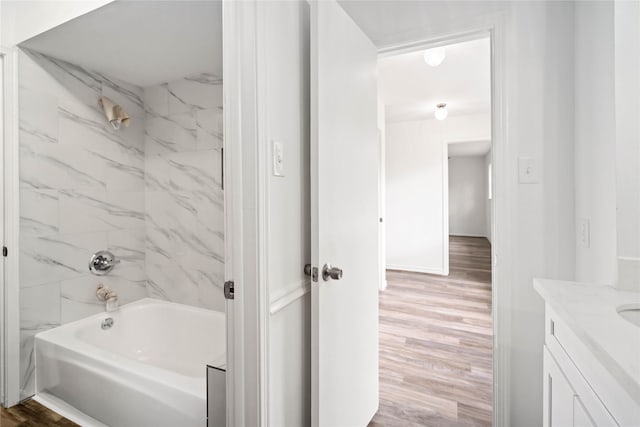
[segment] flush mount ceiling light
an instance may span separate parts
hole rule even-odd
[[[439,103],[441,104],[437,104],[437,106],[436,110],[434,114],[436,119],[438,120],[442,120],[446,119],[448,115],[448,111],[446,108],[447,103]]]
[[[427,64],[432,67],[436,67],[442,63],[446,56],[446,51],[445,47],[439,47],[426,50],[424,54],[424,59]]]

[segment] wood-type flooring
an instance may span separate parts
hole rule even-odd
[[[79,427],[75,423],[52,411],[37,402],[33,400],[28,400],[7,409],[0,407],[0,427]]]
[[[492,414],[492,333],[491,302],[491,250],[489,242],[484,238],[456,237],[450,236],[450,273],[448,277],[399,271],[387,271],[388,288],[380,293],[379,333],[380,341],[380,391],[379,410],[369,426],[399,427],[420,426],[438,427],[447,426],[491,426]]]

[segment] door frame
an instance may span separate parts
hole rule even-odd
[[[512,241],[509,237],[513,231],[509,200],[514,200],[515,190],[509,165],[512,151],[507,139],[507,86],[505,82],[507,61],[506,54],[506,20],[503,14],[491,16],[491,22],[484,25],[464,25],[449,32],[425,39],[414,40],[379,49],[379,57],[387,57],[476,39],[489,36],[491,45],[491,117],[493,212],[491,220],[492,262],[492,308],[493,344],[493,426],[508,426],[510,418],[510,349],[511,345],[510,312],[510,284],[514,275],[512,267],[513,261]]]
[[[486,138],[480,136],[479,138],[469,139],[464,139],[444,140],[443,143],[443,197],[444,202],[443,211],[444,233],[443,239],[444,243],[443,247],[444,259],[444,269],[449,275],[449,239],[450,235],[449,230],[449,223],[450,219],[449,212],[449,149],[451,145],[462,143],[488,142],[491,144],[490,153],[493,149],[493,144],[490,137]],[[486,237],[484,236],[470,236],[473,237]]]
[[[0,404],[9,407],[20,402],[20,371],[19,366],[20,346],[19,299],[19,258],[13,254],[19,254],[19,195],[17,191],[19,187],[18,100],[18,52],[16,48],[11,49],[0,46],[0,56],[2,60],[2,83],[3,96],[1,109],[2,119],[3,148],[0,152],[0,163],[4,171],[0,175],[0,196],[3,206],[0,212],[0,236],[4,245],[9,249],[9,256],[0,261],[0,310],[2,318],[2,327],[0,331],[0,346],[2,365],[0,376],[1,381]]]
[[[260,76],[258,70],[260,62],[259,38],[260,6],[256,1],[239,2],[232,0],[223,0],[223,68],[225,189],[225,280],[234,280],[234,299],[226,302],[227,342],[227,386],[226,393],[227,425],[268,425],[268,329],[269,307],[266,264],[267,213],[265,188],[268,166],[266,150],[259,139],[260,119],[264,112],[264,102],[259,98]]]

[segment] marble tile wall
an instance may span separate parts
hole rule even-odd
[[[145,121],[145,208],[146,230],[145,263],[149,295],[156,297],[217,310],[224,310],[223,282],[224,278],[224,229],[221,151],[222,145],[222,79],[210,74],[201,74],[144,89]]]
[[[117,290],[121,304],[149,296],[223,311],[224,245],[223,194],[221,183],[222,113],[222,80],[210,74],[201,74],[143,89],[36,52],[26,50],[20,53],[19,65],[20,169],[20,231],[21,397],[34,394],[33,336],[38,332],[103,311],[104,307],[95,297],[95,290],[100,282]],[[114,131],[106,121],[97,101],[103,94],[123,106],[132,119],[130,127]],[[88,273],[88,262],[91,254],[100,249],[109,249],[122,261],[109,275],[99,277]]]
[[[118,291],[121,303],[127,303],[147,296],[144,262],[145,254],[144,104],[143,89],[50,57],[24,50],[19,57],[20,177],[20,239],[21,395],[26,398],[34,393],[33,337],[37,332],[102,311],[104,306],[95,298],[95,290],[100,282]],[[130,127],[114,131],[106,121],[96,102],[101,95],[107,96],[123,106],[132,118]],[[88,264],[91,254],[100,249],[109,249],[123,261],[110,275],[100,277],[89,274]]]

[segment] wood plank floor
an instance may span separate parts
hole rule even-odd
[[[490,426],[492,417],[492,331],[491,308],[491,250],[489,242],[485,238],[450,237],[450,273],[448,277],[398,271],[387,271],[388,288],[380,294],[380,403],[379,410],[369,427],[420,426]]]
[[[71,421],[52,411],[33,400],[28,400],[8,409],[0,407],[0,427],[77,427],[77,425]]]

